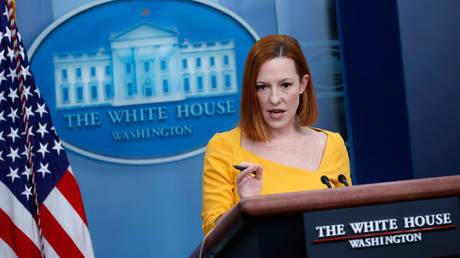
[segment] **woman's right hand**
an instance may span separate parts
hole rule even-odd
[[[237,189],[240,199],[246,198],[247,197],[259,195],[261,191],[262,185],[263,170],[262,165],[257,165],[247,162],[241,162],[239,165],[247,168],[238,174],[237,181]],[[252,172],[256,172],[254,176],[251,176]]]

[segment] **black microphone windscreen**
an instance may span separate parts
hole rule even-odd
[[[323,175],[322,177],[321,175],[321,180],[323,184],[327,185],[328,188],[332,188],[331,187],[329,180],[327,176]]]
[[[347,188],[349,185],[346,178],[343,174],[339,174],[338,178],[339,182],[340,182],[346,186]]]

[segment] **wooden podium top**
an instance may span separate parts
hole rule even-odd
[[[209,235],[206,240],[206,249],[212,253],[218,252],[233,236],[244,223],[247,218],[300,212],[351,207],[398,202],[419,200],[455,196],[460,196],[460,175],[452,176],[407,180],[391,182],[361,185],[346,187],[268,195],[258,196],[247,198],[242,200],[233,207]]]

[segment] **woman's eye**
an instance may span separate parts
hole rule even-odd
[[[287,88],[292,85],[290,84],[292,83],[284,83],[283,82],[282,87]]]
[[[262,90],[266,88],[266,85],[256,85],[256,89],[258,90]]]

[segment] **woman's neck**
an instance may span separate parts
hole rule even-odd
[[[283,140],[285,140],[295,138],[302,136],[306,134],[306,130],[297,123],[296,123],[292,125],[292,126],[280,129],[274,129],[270,130],[270,141]]]

